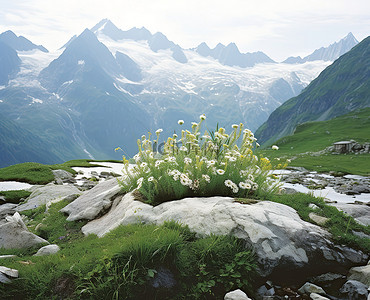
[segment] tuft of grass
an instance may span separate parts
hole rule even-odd
[[[54,176],[51,170],[48,166],[38,163],[28,162],[30,163],[24,163],[11,166],[0,169],[0,180],[5,181],[10,181],[14,180],[15,181],[26,182],[32,184],[46,184],[54,180]]]
[[[14,190],[12,191],[0,191],[0,196],[4,196],[5,198],[5,202],[8,203],[12,203],[16,204],[20,203],[21,200],[26,198],[30,196],[31,192],[23,190]]]

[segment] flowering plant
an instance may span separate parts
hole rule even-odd
[[[153,144],[158,144],[162,129],[158,129],[153,140],[151,134],[142,137],[138,142],[139,151],[134,157],[136,165],[130,168],[128,161],[124,157],[124,165],[126,176],[120,183],[126,192],[136,189],[142,194],[148,203],[155,204],[186,197],[205,196],[261,197],[265,194],[276,191],[280,185],[278,180],[270,171],[272,167],[270,161],[264,157],[258,157],[252,152],[256,145],[256,139],[250,129],[244,129],[243,123],[232,125],[232,130],[228,135],[223,127],[217,129],[212,132],[205,131],[202,135],[200,131],[206,116],[201,114],[199,123],[193,122],[190,130],[181,130],[181,137],[176,134],[168,138],[164,145],[162,154],[153,151]],[[178,124],[182,125],[184,123],[181,119]]]

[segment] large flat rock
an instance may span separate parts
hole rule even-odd
[[[131,193],[116,199],[109,213],[100,218],[87,223],[82,229],[85,235],[93,233],[101,237],[121,224],[144,223],[161,224],[166,221],[173,220],[186,225],[200,236],[212,234],[221,235],[233,235],[244,240],[246,244],[254,248],[257,255],[261,275],[266,276],[277,270],[294,270],[305,266],[322,269],[326,267],[341,264],[353,265],[364,261],[368,256],[350,249],[337,247],[330,242],[330,236],[328,232],[317,226],[302,220],[294,209],[281,204],[265,201],[247,205],[236,202],[232,198],[222,197],[200,198],[189,198],[164,203],[155,207],[135,200]]]
[[[72,221],[80,220],[84,219],[91,220],[107,210],[112,204],[114,197],[120,193],[121,189],[118,183],[117,179],[114,178],[100,183],[90,190],[86,191],[79,197],[71,203],[64,207],[64,208],[60,211],[69,215],[67,220]]]
[[[66,198],[72,197],[76,197],[81,194],[81,191],[76,187],[72,185],[59,185],[50,184],[35,188],[32,193],[27,199],[27,202],[21,205],[16,208],[17,211],[22,211],[36,208],[49,202],[56,202],[61,201]]]

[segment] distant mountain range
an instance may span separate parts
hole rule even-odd
[[[22,128],[36,152],[49,151],[52,155],[35,156],[35,160],[46,163],[63,161],[74,158],[119,159],[121,154],[113,151],[119,145],[129,157],[137,152],[136,140],[143,134],[163,127],[165,135],[182,129],[177,124],[178,118],[189,122],[197,120],[201,113],[207,113],[207,128],[212,129],[217,123],[227,127],[234,123],[243,122],[252,130],[257,129],[268,117],[271,112],[291,97],[297,96],[332,61],[314,60],[296,64],[277,63],[261,52],[241,53],[233,43],[226,46],[219,44],[212,50],[204,43],[193,49],[183,49],[161,33],[153,34],[145,28],[133,28],[127,31],[119,30],[110,20],[104,19],[93,27],[73,37],[58,51],[50,52],[26,39],[8,31],[0,35],[0,111],[13,126],[0,126],[2,151],[9,153],[10,145]],[[13,159],[0,157],[0,167],[11,163],[29,160],[28,156],[20,155],[18,151],[14,151]],[[332,51],[333,61],[341,51]]]
[[[336,42],[327,47],[322,47],[316,50],[311,54],[303,58],[299,57],[290,57],[286,59],[283,63],[302,63],[310,61],[320,60],[327,61],[332,61],[338,58],[353,48],[358,42],[356,38],[355,38],[351,32],[346,37],[342,39],[338,42]]]
[[[340,116],[360,108],[370,107],[370,37],[369,36],[351,50],[336,60],[333,64],[328,67],[297,96],[287,101],[275,110],[264,124],[257,130],[256,135],[260,142],[269,144],[282,137],[293,133],[297,125],[309,121],[320,121],[329,120],[335,117]]]

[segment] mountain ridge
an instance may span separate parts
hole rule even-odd
[[[121,153],[115,153],[114,149],[120,145],[126,156],[133,156],[137,151],[136,139],[149,131],[153,132],[160,128],[164,129],[163,136],[173,134],[173,130],[180,132],[181,128],[177,126],[177,120],[182,119],[188,124],[198,119],[201,112],[207,115],[207,128],[213,128],[218,123],[228,129],[233,123],[243,122],[253,131],[266,120],[271,112],[288,99],[295,96],[331,62],[317,61],[294,65],[269,62],[243,68],[233,65],[226,54],[224,64],[211,57],[204,57],[194,50],[184,49],[167,39],[165,35],[159,33],[152,35],[146,28],[133,28],[127,31],[116,30],[113,23],[104,20],[91,29],[87,29],[71,39],[58,51],[50,53],[39,51],[12,51],[19,56],[21,72],[14,72],[5,85],[0,87],[0,111],[22,128],[27,128],[32,135],[48,142],[48,149],[64,160],[80,157],[103,159],[121,159]],[[235,44],[225,46],[219,43],[212,51],[221,58],[224,49],[243,57]],[[124,40],[115,40],[108,36],[110,31],[127,34]]]
[[[41,45],[36,45],[26,38],[22,36],[18,36],[14,33],[12,31],[8,30],[0,34],[0,40],[11,47],[15,50],[22,51],[27,51],[35,49],[37,49],[43,52],[49,52],[46,48]]]
[[[315,79],[296,97],[290,99],[274,111],[263,125],[256,131],[256,135],[260,142],[267,144],[271,143],[275,140],[292,133],[297,125],[309,121],[319,121],[328,120],[334,117],[339,116],[360,108],[370,107],[370,93],[369,89],[370,85],[370,37],[366,37],[363,41],[336,60],[333,64],[328,67]]]
[[[283,63],[303,63],[309,61],[320,60],[329,61],[333,61],[350,50],[359,43],[350,31],[344,38],[343,38],[337,42],[335,42],[327,47],[322,47],[316,50],[303,58],[299,57],[301,56],[295,57],[290,57],[283,61]]]

